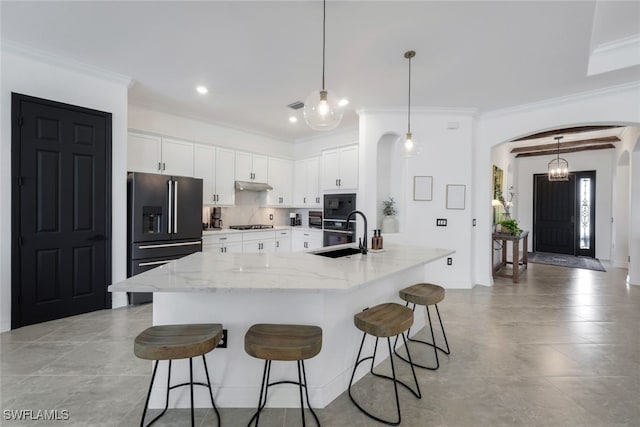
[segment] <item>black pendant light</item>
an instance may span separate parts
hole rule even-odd
[[[560,140],[564,137],[560,136],[554,137],[557,142],[557,153],[556,158],[552,159],[548,164],[548,180],[553,182],[558,181],[568,181],[569,177],[569,169],[568,162],[564,158],[560,158]]]

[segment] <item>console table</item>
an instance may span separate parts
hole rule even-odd
[[[526,231],[517,236],[512,235],[508,233],[493,233],[493,242],[500,241],[502,246],[501,253],[501,262],[493,267],[493,275],[501,277],[511,277],[514,283],[518,282],[519,276],[527,267],[528,231]],[[507,243],[511,241],[513,257],[511,262],[507,262]],[[507,264],[512,264],[512,269],[510,273],[506,269]],[[522,258],[520,254],[520,242],[522,242]]]

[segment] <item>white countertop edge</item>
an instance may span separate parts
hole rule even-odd
[[[245,284],[237,287],[229,286],[181,287],[160,288],[148,284],[136,283],[136,276],[127,279],[127,290],[107,290],[110,292],[142,292],[183,293],[241,293],[245,292],[288,293],[305,293],[350,292],[361,288],[369,283],[387,278],[391,276],[411,269],[416,267],[425,265],[446,257],[454,253],[454,250],[439,248],[423,248],[442,252],[422,261],[415,261],[404,267],[394,269],[385,274],[381,274],[370,280],[344,287],[303,287],[299,286],[291,287],[283,287],[273,286],[266,288],[263,286],[255,286]],[[342,247],[352,246],[350,245],[339,245],[331,248],[336,249]],[[375,253],[369,253],[366,257],[373,257],[379,254]],[[306,251],[309,252],[315,252],[320,251],[319,249]],[[340,257],[336,261],[341,261]],[[118,287],[118,283],[114,286]],[[329,250],[330,248],[323,248]]]

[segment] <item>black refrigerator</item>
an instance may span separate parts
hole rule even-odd
[[[133,172],[128,172],[128,255],[127,278],[182,257],[202,250],[202,179]],[[129,293],[129,304],[139,304],[152,301],[152,293]]]

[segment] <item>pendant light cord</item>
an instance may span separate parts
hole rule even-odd
[[[411,131],[410,126],[411,104],[411,57],[409,57],[409,72],[408,93],[408,133],[412,132]]]
[[[323,34],[322,55],[322,90],[325,90],[325,49],[326,51],[325,44],[326,46],[325,38],[326,16],[326,0],[323,0]]]

